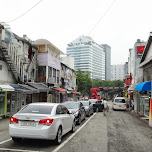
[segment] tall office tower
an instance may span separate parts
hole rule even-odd
[[[105,54],[105,80],[111,80],[111,47],[110,46],[106,44],[102,44]]]
[[[112,82],[114,80],[122,80],[123,82],[124,78],[124,63],[123,65],[119,64],[120,65],[112,65],[111,68],[111,78]]]
[[[74,57],[74,66],[75,70],[79,69],[85,73],[90,72],[91,72],[90,77],[91,75],[91,79],[96,79],[105,80],[105,54],[103,50],[103,47],[95,42],[94,42],[92,38],[88,36],[80,36],[75,40],[68,44],[67,51],[67,55],[72,55],[70,56]]]

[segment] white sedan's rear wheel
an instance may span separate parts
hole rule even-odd
[[[11,137],[13,138],[11,139],[15,142],[21,142],[22,138]]]
[[[55,143],[59,145],[61,143],[62,139],[62,130],[60,126],[59,128],[56,136]]]

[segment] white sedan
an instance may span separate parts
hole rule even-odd
[[[55,140],[56,144],[60,144],[62,140],[62,136],[70,131],[74,133],[75,128],[75,124],[76,124],[74,115],[70,112],[68,110],[65,106],[57,103],[31,103],[22,108],[19,112],[13,115],[10,119],[9,130],[9,134],[14,142],[18,142],[25,138],[30,139],[40,139],[51,140]]]

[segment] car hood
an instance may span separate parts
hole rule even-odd
[[[84,106],[85,110],[86,110],[90,108],[88,106]]]
[[[75,113],[79,110],[77,109],[69,109],[69,111],[73,112],[71,113]]]

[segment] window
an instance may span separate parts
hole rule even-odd
[[[63,112],[64,114],[68,114],[68,109],[64,106],[62,105]]]
[[[47,106],[33,105],[27,105],[26,107],[22,109],[19,113],[26,113],[41,114],[51,114],[51,113],[53,106]]]
[[[125,99],[115,99],[115,102],[118,103],[125,103]]]
[[[62,107],[59,105],[56,110],[56,114],[63,114],[64,113]]]

